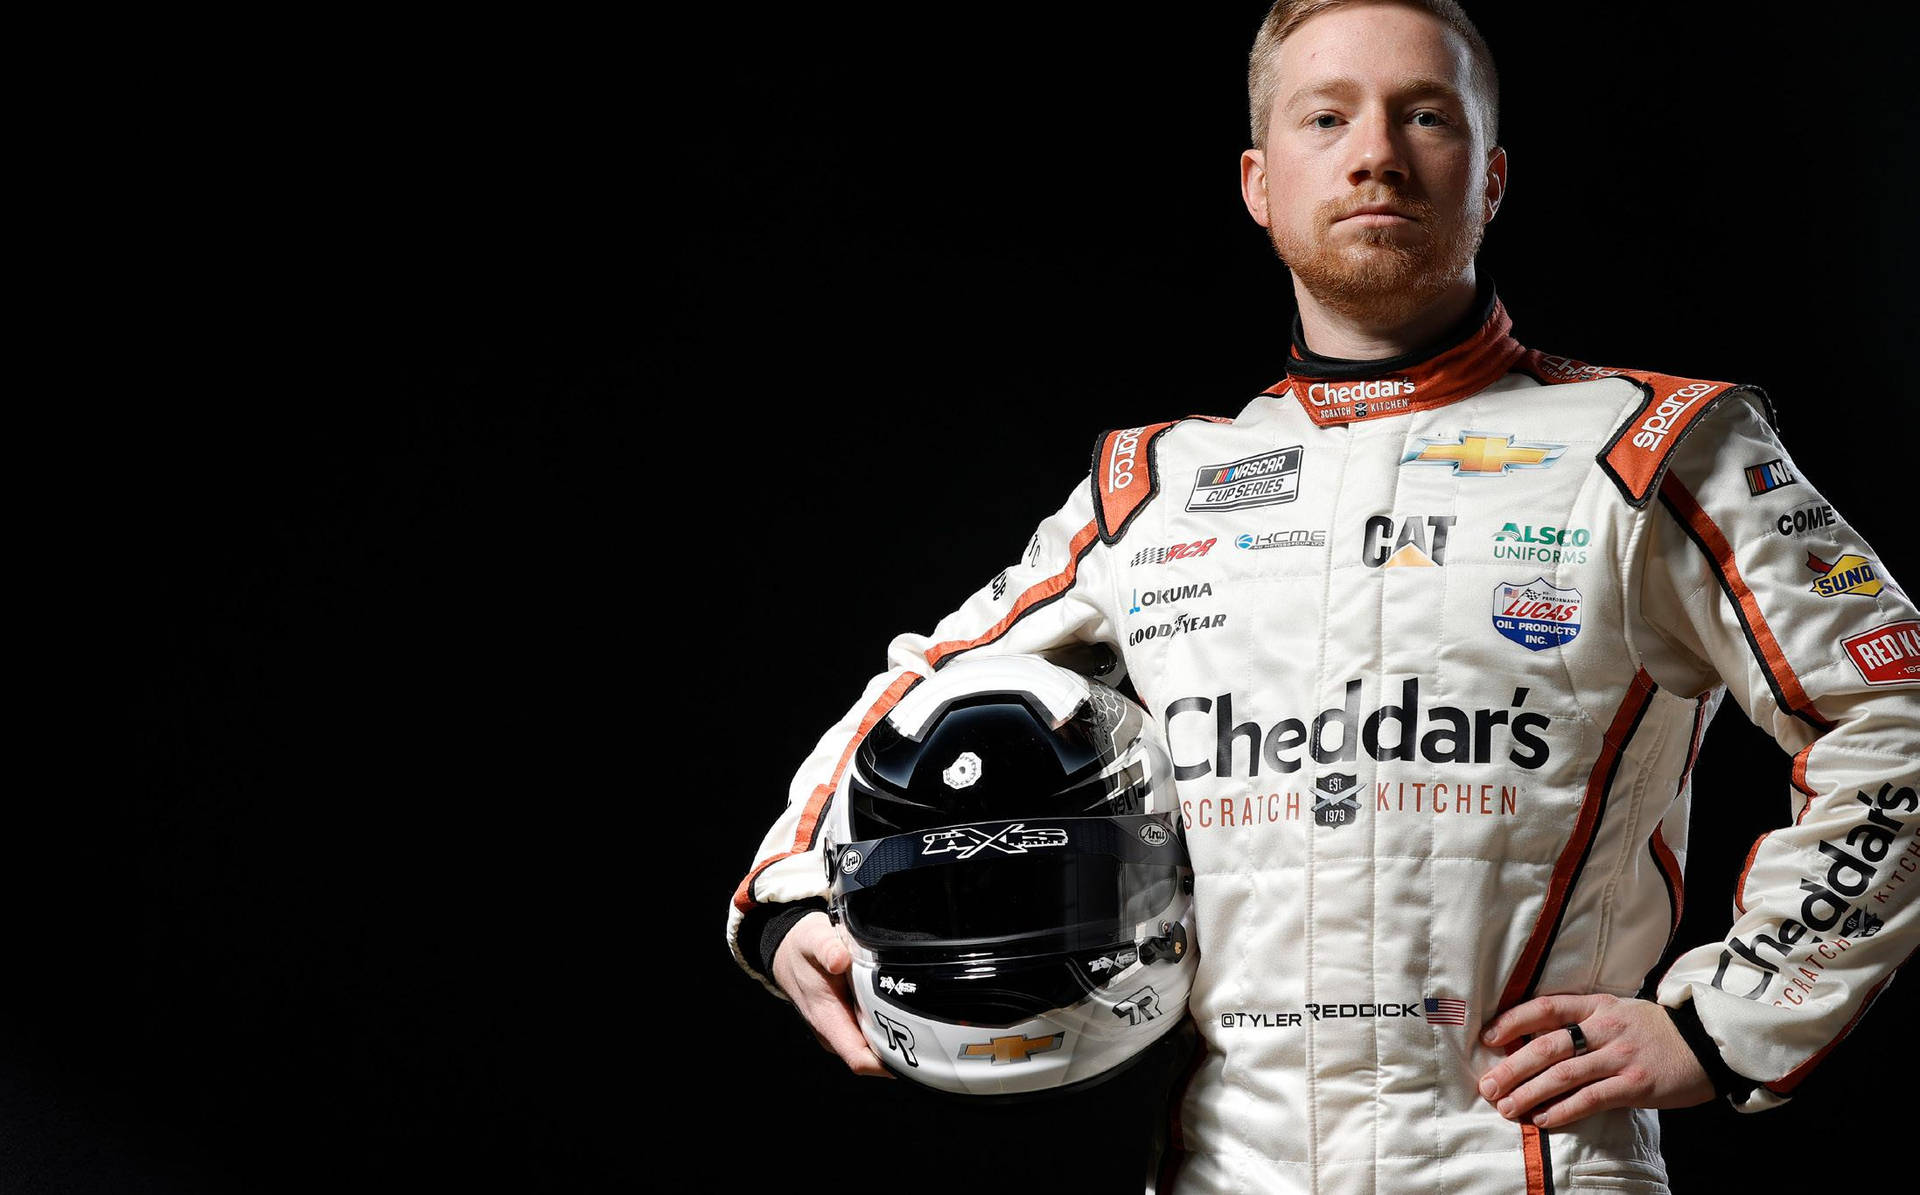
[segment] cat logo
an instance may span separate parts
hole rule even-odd
[[[965,1044],[957,1057],[962,1060],[988,1059],[994,1065],[1027,1062],[1031,1055],[1059,1050],[1065,1033],[1057,1033],[1038,1038],[1028,1038],[1020,1034],[996,1037],[987,1042]]]
[[[1809,589],[1823,598],[1840,595],[1873,596],[1881,592],[1882,586],[1875,565],[1864,557],[1854,554],[1846,554],[1829,564],[1809,552],[1806,563],[1810,570],[1821,576]]]
[[[1549,443],[1515,443],[1511,435],[1468,430],[1462,432],[1451,441],[1430,437],[1416,437],[1417,446],[1406,452],[1402,464],[1426,464],[1450,467],[1456,475],[1501,476],[1515,469],[1550,467],[1566,450],[1569,445]]]

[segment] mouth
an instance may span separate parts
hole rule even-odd
[[[1417,223],[1416,219],[1412,216],[1388,205],[1366,205],[1339,219],[1335,223],[1355,223],[1365,226],[1387,226],[1403,223]]]

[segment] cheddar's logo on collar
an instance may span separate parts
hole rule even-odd
[[[1450,440],[1436,437],[1417,437],[1403,458],[1403,465],[1433,465],[1451,468],[1455,474],[1481,477],[1500,476],[1516,469],[1551,467],[1564,453],[1569,445],[1544,442],[1516,442],[1510,434],[1465,430]]]

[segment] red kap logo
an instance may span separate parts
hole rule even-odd
[[[995,1065],[1027,1062],[1032,1055],[1058,1050],[1063,1042],[1065,1033],[1056,1033],[1036,1038],[1029,1038],[1019,1034],[991,1038],[988,1042],[964,1043],[957,1057],[961,1060],[986,1060]]]
[[[1403,458],[1403,465],[1421,464],[1448,467],[1456,474],[1481,477],[1502,476],[1515,469],[1546,468],[1555,463],[1569,446],[1547,442],[1515,442],[1511,434],[1466,430],[1449,440],[1433,437],[1417,437]]]
[[[1881,626],[1841,641],[1846,655],[1869,686],[1888,686],[1920,683],[1920,621],[1907,620]]]
[[[1843,595],[1870,597],[1879,594],[1883,587],[1874,564],[1865,557],[1855,554],[1844,554],[1830,564],[1809,552],[1806,566],[1820,576],[1811,587],[1810,591],[1824,598]]]

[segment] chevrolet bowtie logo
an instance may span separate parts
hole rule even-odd
[[[1030,1055],[1052,1051],[1060,1047],[1064,1034],[1057,1033],[1038,1038],[1029,1038],[1018,1034],[994,1038],[987,1042],[965,1044],[959,1055],[960,1059],[988,1059],[994,1065],[1027,1061]]]
[[[1465,431],[1451,441],[1421,436],[1415,440],[1416,447],[1406,453],[1402,464],[1428,464],[1452,467],[1455,473],[1482,476],[1502,475],[1513,469],[1549,467],[1563,454],[1568,445],[1552,443],[1515,443],[1509,434]]]

